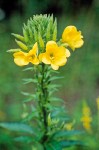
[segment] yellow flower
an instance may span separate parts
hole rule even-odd
[[[37,54],[38,48],[37,43],[35,43],[32,49],[27,53],[20,51],[21,52],[17,52],[13,54],[14,56],[14,60],[15,64],[19,65],[17,66],[21,66],[28,65],[30,63],[35,64],[35,65],[39,64],[39,59],[38,61]]]
[[[70,55],[70,54],[69,50],[68,50],[62,46],[58,47],[57,43],[53,41],[49,41],[48,43],[47,41],[46,48],[46,52],[45,53],[41,53],[39,56],[40,61],[41,61],[46,64],[50,64],[51,66],[54,70],[58,70],[59,67],[65,65],[67,61],[66,57],[69,57]]]
[[[37,43],[35,43],[32,49],[28,52],[27,57],[28,62],[29,62],[33,64],[38,65],[39,63],[39,59],[37,57],[38,50],[38,46]]]
[[[97,107],[99,111],[99,96],[96,100],[97,104]]]
[[[82,46],[84,42],[82,39],[84,37],[81,35],[81,31],[77,31],[76,27],[74,26],[69,26],[65,28],[62,35],[62,42],[63,42],[67,43],[69,47],[73,50],[75,50],[75,48],[78,48]]]
[[[82,115],[81,121],[83,125],[84,128],[89,132],[91,132],[91,124],[92,120],[90,108],[88,107],[86,103],[85,103],[83,107],[83,117]]]
[[[81,118],[81,121],[85,123],[89,123],[88,124],[92,121],[92,118],[89,116],[85,116]]]

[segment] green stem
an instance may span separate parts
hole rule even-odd
[[[48,124],[47,122],[48,112],[48,108],[47,110],[46,105],[48,102],[48,92],[47,85],[49,84],[48,80],[48,76],[47,78],[46,75],[47,72],[45,64],[41,64],[40,69],[40,75],[38,72],[38,84],[39,82],[38,86],[40,92],[39,97],[39,106],[41,111],[39,112],[42,114],[40,114],[43,125],[43,130],[44,134],[42,138],[41,142],[44,146],[44,144],[47,139]],[[41,80],[39,81],[39,76],[41,76]]]
[[[47,101],[47,89],[44,87],[45,83],[43,82],[45,82],[44,78],[45,80],[44,76],[45,78],[44,74],[45,70],[45,66],[46,65],[42,64],[42,78],[41,82],[42,94],[42,101],[43,105],[42,106],[43,118],[44,124],[45,134],[46,136],[47,130],[47,111],[45,105]]]

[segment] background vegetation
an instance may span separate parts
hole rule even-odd
[[[5,52],[11,48],[16,48],[16,45],[13,39],[14,39],[11,33],[17,33],[21,34],[22,30],[23,22],[26,22],[28,18],[35,14],[43,14],[48,13],[52,14],[53,13],[56,18],[57,16],[58,24],[58,35],[60,38],[64,28],[69,25],[74,25],[80,30],[81,30],[84,37],[85,42],[83,47],[75,51],[69,59],[67,65],[60,69],[60,75],[64,75],[62,76],[66,77],[58,82],[63,85],[58,94],[58,95],[64,99],[67,108],[71,114],[77,107],[78,103],[80,103],[83,99],[87,100],[94,113],[96,108],[95,100],[99,95],[99,38],[99,34],[98,30],[99,26],[99,0],[70,0],[72,1],[66,0],[59,0],[57,3],[57,0],[41,0],[43,1],[37,0],[20,0],[12,1],[14,0],[5,1],[1,0],[0,3],[0,51],[1,49],[0,58],[0,121],[16,121],[20,120],[23,109],[22,104],[24,97],[21,93],[21,91],[33,91],[33,86],[29,84],[27,88],[23,83],[22,79],[31,75],[22,71],[22,69],[14,64],[13,60],[13,56]],[[10,136],[6,135],[6,139]],[[2,141],[2,136],[0,137],[1,141]],[[11,145],[10,143],[7,144]],[[78,113],[80,112],[75,112]]]

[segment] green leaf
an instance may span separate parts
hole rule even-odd
[[[50,76],[50,81],[51,81],[59,79],[63,79],[64,77],[52,76],[51,78]]]
[[[22,90],[21,94],[25,95],[23,96],[28,96],[34,98],[36,98],[36,96],[37,95],[26,92],[23,92]]]
[[[36,112],[31,112],[33,113],[29,115],[24,119],[24,123],[25,122],[32,120],[33,120],[33,118],[36,120],[38,120],[39,114],[38,116],[38,111],[34,111]]]
[[[64,108],[64,107],[59,108],[61,107],[57,107],[53,106],[56,107],[52,110],[51,115],[52,118],[59,118],[61,120],[65,121],[69,120],[67,116],[66,111]]]
[[[80,141],[72,140],[65,140],[67,141],[62,141],[58,143],[63,147],[61,148],[64,148],[72,146],[76,146],[79,145],[77,146],[83,145],[84,147],[84,143]]]
[[[25,96],[29,96],[30,94],[31,93],[23,92],[22,90],[21,94],[23,94]]]
[[[52,97],[48,100],[50,100],[50,102],[62,102],[64,101],[60,98]]]
[[[75,135],[83,133],[82,132],[77,130],[65,131],[67,130],[63,130],[59,131],[54,134],[53,133],[53,138],[56,139],[60,138],[64,138],[64,139],[68,137],[69,136],[74,136]]]
[[[30,143],[35,140],[32,138],[34,137],[24,136],[21,136],[14,138],[15,143],[16,142],[21,142]]]
[[[45,145],[47,150],[63,150],[61,149],[69,147],[74,146],[78,146],[83,145],[85,144],[80,141],[72,140],[58,141],[52,140],[54,141],[50,141],[50,143],[46,143],[46,145]]]
[[[52,84],[47,86],[49,87],[47,88],[52,89],[61,87],[61,85],[53,84]]]
[[[12,131],[23,132],[31,134],[35,134],[34,130],[28,125],[23,123],[10,123],[2,122],[4,123],[0,123],[0,127],[7,129]]]
[[[32,147],[33,150],[44,150],[44,149],[43,145],[38,142],[35,142]]]
[[[46,144],[45,146],[47,150],[62,150],[62,146],[58,143],[60,142],[55,141],[51,141],[51,142]]]
[[[29,71],[29,70],[33,71],[34,69],[34,67],[28,67],[22,70],[25,71]]]
[[[24,84],[33,83],[37,83],[39,81],[37,79],[27,78],[22,80],[24,81]]]

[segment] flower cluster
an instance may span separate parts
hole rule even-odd
[[[83,115],[81,119],[82,124],[83,122],[83,127],[89,132],[91,132],[91,124],[92,120],[91,113],[89,106],[87,106],[86,102],[83,107]]]
[[[73,50],[75,50],[75,48],[78,48],[82,46],[84,42],[83,41],[83,36],[81,35],[81,31],[77,31],[76,27],[74,26],[69,26],[65,28],[62,35],[62,39],[58,40],[60,41],[56,41],[57,39],[56,40],[57,34],[56,36],[57,31],[56,30],[57,28],[55,23],[51,26],[52,22],[51,21],[53,20],[50,20],[48,26],[44,28],[48,28],[46,29],[48,30],[44,31],[43,27],[38,26],[39,29],[40,27],[40,32],[37,28],[37,25],[34,33],[30,32],[30,26],[29,29],[30,34],[29,36],[27,35],[21,36],[19,38],[19,35],[13,34],[15,37],[21,39],[22,42],[16,40],[17,44],[22,48],[17,51],[17,49],[13,55],[14,57],[14,61],[18,66],[22,66],[27,65],[30,63],[37,65],[41,63],[43,63],[51,66],[54,70],[58,70],[60,66],[66,65],[67,59],[70,55],[70,51],[66,48],[69,47]],[[29,40],[28,37],[30,37],[34,36],[31,34],[35,34],[34,39],[29,46],[24,44],[24,36],[25,36],[26,42],[28,41],[29,44]],[[41,32],[45,32],[47,31],[45,38],[44,36],[45,34]],[[31,50],[30,45],[33,45]],[[53,26],[54,26],[53,32],[52,30]],[[53,34],[52,36],[51,38],[51,34]],[[41,35],[42,33],[42,37]],[[36,21],[37,23],[37,20]],[[44,50],[41,50],[42,49]]]

